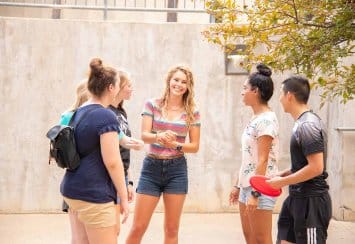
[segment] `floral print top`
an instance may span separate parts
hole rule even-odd
[[[275,113],[271,111],[267,111],[256,116],[248,123],[242,135],[242,160],[241,167],[239,172],[238,187],[246,187],[250,186],[249,180],[251,176],[255,175],[256,165],[257,167],[258,162],[257,139],[262,136],[271,136],[273,139],[271,147],[269,154],[266,175],[267,176],[274,174],[278,171],[277,166],[278,159],[279,153],[279,126],[277,118]]]

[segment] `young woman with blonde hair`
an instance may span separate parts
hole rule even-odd
[[[199,150],[200,134],[200,115],[195,106],[194,97],[194,81],[192,73],[189,68],[182,66],[176,66],[169,71],[165,81],[166,87],[162,97],[151,99],[146,102],[142,115],[142,138],[145,143],[151,145],[144,160],[140,178],[138,183],[133,225],[126,241],[127,244],[141,243],[144,234],[148,226],[154,210],[157,205],[161,195],[163,196],[164,206],[164,244],[178,243],[178,235],[180,219],[186,195],[188,191],[188,184],[187,163],[184,153],[195,153]]]
[[[133,187],[133,180],[129,169],[130,165],[130,149],[139,150],[143,149],[144,143],[142,140],[133,138],[131,136],[131,130],[130,130],[127,118],[127,113],[123,106],[124,101],[130,99],[133,91],[132,83],[130,75],[128,72],[119,69],[118,74],[120,78],[120,82],[119,84],[120,90],[116,97],[115,101],[111,105],[110,103],[109,109],[113,111],[117,117],[118,122],[120,129],[120,133],[119,137],[120,141],[120,152],[124,167],[125,176],[127,187],[128,198],[129,202],[133,201],[134,196]]]
[[[75,101],[69,109],[61,115],[60,124],[64,125],[68,125],[72,116],[76,109],[77,109],[86,102],[89,98],[90,93],[89,92],[87,88],[87,79],[85,79],[78,84],[76,90],[76,97]]]

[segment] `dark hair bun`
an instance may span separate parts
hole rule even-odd
[[[95,58],[91,60],[90,65],[91,71],[93,75],[98,76],[100,75],[103,69],[102,60],[98,58]]]
[[[258,64],[256,68],[257,68],[259,74],[260,73],[262,75],[270,77],[272,73],[271,69],[267,66],[264,64]]]

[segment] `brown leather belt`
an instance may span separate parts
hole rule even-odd
[[[181,154],[169,156],[160,156],[153,154],[147,154],[147,158],[148,157],[155,159],[166,160],[179,158],[183,156],[185,155],[183,154]]]

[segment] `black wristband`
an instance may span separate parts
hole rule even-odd
[[[128,181],[128,185],[134,186],[133,185],[133,181]]]
[[[182,145],[178,145],[175,149],[180,152],[182,151]]]
[[[260,197],[261,195],[261,193],[257,191],[252,190],[251,193],[252,196],[256,198]]]

